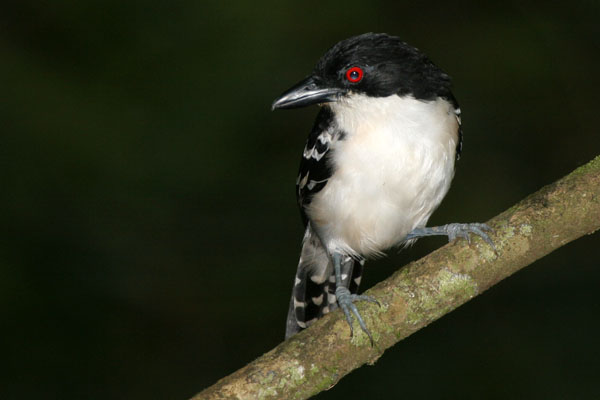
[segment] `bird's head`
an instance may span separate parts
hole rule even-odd
[[[417,49],[405,43],[396,37],[385,34],[367,33],[341,41],[328,50],[317,63],[312,74],[282,94],[272,105],[272,109],[284,109],[301,107],[314,104],[334,102],[356,94],[360,94],[372,97],[385,97],[393,95],[410,96],[420,100],[432,100],[438,97],[450,97],[450,78]]]

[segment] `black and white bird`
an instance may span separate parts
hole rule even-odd
[[[364,332],[373,340],[354,303],[358,300],[377,302],[373,297],[357,294],[365,259],[382,255],[385,250],[397,246],[410,244],[420,237],[434,235],[447,235],[450,241],[457,237],[469,238],[469,233],[477,234],[493,246],[486,232],[490,228],[484,224],[450,224],[438,227],[425,227],[429,218],[447,193],[454,174],[454,165],[460,154],[462,143],[460,108],[450,89],[450,78],[421,52],[395,37],[384,34],[367,33],[341,41],[328,50],[317,63],[312,74],[281,95],[273,104],[272,109],[285,109],[320,104],[320,110],[303,152],[296,187],[296,194],[305,228],[303,243],[287,319],[286,339],[293,335],[338,306],[342,309],[352,330],[353,313]]]

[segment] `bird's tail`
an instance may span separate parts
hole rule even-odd
[[[289,307],[286,326],[286,339],[294,335],[337,307],[335,292],[336,285],[333,265],[331,260],[320,240],[311,227],[309,222],[306,229]],[[345,255],[342,262],[342,283],[353,293],[357,293],[360,283],[364,260],[357,260]]]

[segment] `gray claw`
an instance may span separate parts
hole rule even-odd
[[[496,251],[496,249],[495,245],[489,236],[485,231],[492,232],[494,232],[493,228],[492,228],[486,224],[478,223],[476,224],[472,224],[476,226],[473,227],[473,233],[477,234],[479,236],[487,243]]]
[[[374,340],[362,317],[354,304],[357,301],[366,301],[380,305],[380,303],[374,298],[372,296],[351,294],[347,288],[343,286],[338,286],[336,289],[336,295],[337,301],[344,314],[351,331],[351,336],[352,338],[354,333],[353,328],[353,322],[352,313],[355,316],[362,330],[366,333],[370,340],[372,347],[374,344]]]
[[[451,223],[444,226],[416,228],[409,232],[405,239],[406,240],[416,239],[421,237],[439,235],[443,235],[447,236],[450,242],[458,238],[463,238],[467,240],[470,245],[471,241],[469,233],[473,233],[479,236],[497,252],[495,245],[486,232],[493,232],[494,230],[486,224],[482,223]]]
[[[471,242],[470,233],[476,234],[480,237],[487,243],[496,251],[496,248],[493,242],[489,236],[485,231],[493,232],[493,229],[486,224],[480,223],[472,223],[468,224],[449,224],[445,226],[448,232],[449,241],[453,240],[457,237],[465,238],[470,245]]]

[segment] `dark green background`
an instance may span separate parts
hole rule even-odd
[[[444,1],[416,2],[389,1],[299,2],[273,1],[9,1],[0,7],[1,146],[0,331],[4,372],[0,376],[0,399],[185,399],[280,343],[302,232],[293,192],[300,152],[317,109],[270,112],[271,100],[308,73],[320,55],[337,40],[368,31],[392,33],[421,48],[454,78],[455,94],[463,107],[464,151],[452,189],[431,223],[484,221],[599,154],[600,2]],[[591,399],[600,397],[600,299],[600,237],[597,233],[567,245],[388,351],[374,367],[362,367],[318,398],[489,398]],[[440,238],[421,241],[411,250],[368,264],[364,289],[389,275],[395,268],[444,244]]]

